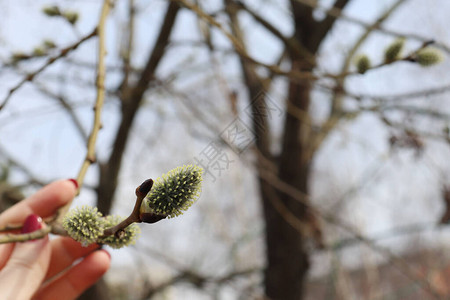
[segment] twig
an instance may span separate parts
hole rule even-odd
[[[80,190],[83,184],[85,175],[90,165],[94,163],[96,159],[95,154],[95,149],[98,133],[101,128],[101,116],[105,95],[105,74],[106,38],[106,31],[105,29],[107,17],[112,4],[110,0],[104,0],[97,31],[98,37],[98,61],[96,85],[97,87],[97,94],[94,109],[95,114],[94,115],[93,127],[87,143],[87,153],[76,179]],[[72,201],[71,201],[58,210],[58,216],[55,222],[57,223],[61,223],[64,216],[70,208]]]
[[[252,268],[241,270],[234,270],[230,273],[219,276],[209,276],[198,273],[191,270],[183,270],[181,273],[162,283],[149,289],[145,294],[145,296],[141,299],[151,299],[153,296],[167,288],[181,282],[187,282],[192,284],[198,287],[200,287],[207,283],[212,283],[218,285],[223,284],[236,278],[248,276],[262,271],[264,269],[256,267],[258,268]]]
[[[24,234],[6,234],[0,235],[0,244],[18,242],[23,242],[35,239],[39,239],[42,238],[50,232],[52,228],[52,226],[48,226],[44,228],[30,233]]]
[[[450,85],[448,84],[435,88],[431,88],[424,90],[410,92],[398,94],[386,95],[381,95],[359,94],[355,94],[351,92],[344,89],[339,92],[358,101],[365,100],[363,99],[372,100],[378,102],[391,102],[396,103],[408,101],[423,97],[439,95],[450,92]],[[330,90],[330,87],[320,86],[322,88]]]
[[[405,0],[398,0],[380,16],[376,19],[374,23],[366,27],[366,31],[361,35],[352,47],[346,57],[341,70],[341,74],[334,76],[329,74],[328,76],[336,80],[336,86],[334,89],[334,94],[332,100],[331,112],[327,120],[323,124],[319,133],[311,133],[315,135],[311,138],[312,142],[308,149],[308,155],[313,155],[322,144],[331,131],[338,125],[342,117],[342,109],[344,98],[341,92],[344,88],[346,78],[349,73],[348,71],[350,67],[352,59],[357,51],[363,43],[370,35],[370,34],[392,15],[394,11],[398,9]]]
[[[6,158],[9,164],[17,168],[24,173],[29,177],[31,182],[42,186],[46,184],[46,183],[40,180],[29,170],[27,166],[23,164],[19,161],[12,158],[6,150],[0,145],[0,155],[1,155]]]
[[[395,227],[391,229],[378,233],[369,238],[371,240],[375,242],[383,239],[387,239],[399,236],[413,234],[422,232],[427,231],[440,230],[441,226],[435,222],[430,222],[426,223],[418,223],[401,226]],[[354,238],[345,238],[347,239],[338,240],[334,242],[329,243],[327,250],[340,250],[347,247],[353,246],[362,242],[358,239]]]
[[[44,86],[42,85],[37,85],[35,81],[35,84],[39,90],[40,91],[46,95],[57,100],[67,113],[70,118],[83,141],[87,141],[87,134],[84,130],[82,124],[80,120],[76,115],[72,107],[66,100],[62,95],[55,94]]]
[[[387,104],[392,102],[397,104],[401,102],[402,103],[424,97],[433,96],[444,94],[450,92],[450,85],[446,84],[435,88],[429,88],[424,90],[420,90],[411,92],[395,94],[387,95],[365,94],[357,94],[350,91],[344,88],[337,90],[336,91],[336,87],[321,83],[316,83],[315,87],[325,92],[341,94],[360,102],[364,100],[371,101],[382,104],[386,103]]]
[[[90,165],[96,161],[95,152],[95,147],[98,133],[101,128],[101,114],[105,96],[105,74],[106,38],[105,25],[106,27],[106,21],[110,8],[112,4],[110,0],[104,0],[103,3],[98,29],[98,61],[96,85],[97,87],[97,95],[94,110],[95,111],[92,131],[89,137],[87,147],[87,154],[78,174],[77,179],[80,189],[82,186],[85,175]],[[71,203],[67,203],[62,211],[67,210]]]
[[[118,235],[124,229],[128,226],[132,224],[137,222],[137,223],[141,222],[140,215],[140,208],[143,200],[148,193],[151,189],[153,185],[153,179],[149,179],[144,181],[140,186],[136,188],[136,200],[135,205],[131,214],[124,220],[115,226],[111,227],[112,228],[105,229],[103,235],[105,236],[114,235]]]
[[[84,42],[97,35],[97,27],[93,31],[72,45],[60,50],[59,54],[49,58],[45,64],[35,71],[25,76],[17,85],[10,89],[6,97],[5,97],[0,105],[0,111],[4,108],[11,98],[14,93],[23,86],[26,82],[31,81],[39,74],[45,70],[48,67],[61,58],[65,57],[67,54],[76,49]]]
[[[121,53],[120,51],[123,66],[122,67],[123,78],[122,82],[119,87],[119,89],[124,91],[128,89],[129,85],[129,79],[130,75],[133,70],[131,64],[131,54],[133,49],[134,35],[135,21],[136,9],[135,5],[134,0],[128,0],[128,25],[126,28],[126,33],[124,45],[121,45]]]
[[[388,65],[402,61],[409,62],[416,62],[417,57],[417,53],[421,50],[435,43],[435,41],[431,40],[427,40],[429,41],[424,42],[420,47],[411,53],[405,56],[392,61],[383,62],[377,65],[370,67],[367,71],[378,69]],[[337,79],[349,76],[350,75],[361,75],[359,72],[355,71],[347,71],[341,73],[337,75],[329,74],[324,74],[324,76]]]

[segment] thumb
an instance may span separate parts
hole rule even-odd
[[[31,299],[32,295],[38,290],[46,274],[50,258],[51,248],[48,240],[48,236],[41,239],[30,241],[23,243],[16,243],[13,251],[8,261],[5,266],[0,272],[0,298],[5,299]],[[26,219],[21,233],[29,233],[42,228],[43,224],[40,217],[33,214]]]

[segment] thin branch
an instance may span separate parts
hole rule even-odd
[[[433,110],[429,108],[420,107],[407,105],[399,105],[393,104],[391,105],[378,105],[359,107],[360,112],[365,112],[369,111],[374,112],[381,113],[385,111],[400,111],[410,113],[415,115],[426,116],[446,121],[450,121],[450,114],[442,111],[443,110]]]
[[[126,228],[128,226],[132,224],[137,222],[141,222],[140,215],[140,209],[142,202],[147,194],[149,193],[153,185],[153,180],[149,179],[144,181],[140,186],[136,188],[136,198],[135,205],[130,215],[124,220],[115,226],[111,227],[112,228],[105,229],[103,234],[104,236],[115,235]]]
[[[424,90],[409,92],[400,94],[386,95],[377,95],[359,94],[355,94],[348,91],[344,89],[344,90],[339,91],[347,96],[359,101],[367,99],[373,100],[379,102],[393,102],[397,103],[401,101],[408,100],[413,100],[419,98],[431,96],[439,95],[450,92],[450,85],[447,84],[442,86],[428,89]],[[330,87],[320,86],[322,88],[330,90]]]
[[[435,42],[431,40],[427,40],[429,41],[424,42],[421,46],[414,51],[407,55],[399,58],[392,61],[385,61],[376,65],[369,67],[366,72],[384,67],[401,61],[408,62],[416,63],[417,59],[417,53]],[[362,75],[357,71],[344,71],[339,74],[333,75],[335,74],[325,74],[322,76],[330,78],[339,79],[353,75]],[[351,58],[353,57],[354,51],[351,51],[348,55],[345,64],[345,69],[349,69]]]
[[[128,0],[128,26],[126,26],[126,35],[123,47],[121,51],[122,65],[123,63],[122,69],[123,77],[122,82],[120,85],[119,90],[123,89],[124,90],[128,89],[130,75],[133,70],[131,63],[131,55],[133,50],[135,19],[136,9],[134,0]]]
[[[290,38],[285,36],[274,26],[259,15],[242,2],[236,3],[239,7],[245,11],[253,17],[257,22],[268,30],[268,31],[281,40],[289,51],[294,52],[296,56],[303,57],[313,66],[316,64],[315,60],[315,56],[307,49],[302,45],[299,42],[294,36]]]
[[[192,284],[198,287],[200,287],[207,283],[213,283],[217,285],[223,284],[238,277],[248,276],[263,270],[260,268],[249,268],[251,269],[237,270],[231,271],[230,273],[220,276],[209,276],[200,274],[191,270],[184,270],[179,274],[168,280],[154,287],[150,288],[142,299],[150,299],[156,294],[161,292],[165,289],[181,282],[187,282]]]
[[[93,127],[88,140],[87,149],[87,153],[76,179],[79,185],[79,190],[82,187],[85,175],[90,165],[96,161],[95,153],[95,149],[97,137],[102,125],[101,122],[101,115],[105,94],[105,67],[106,45],[106,21],[112,4],[110,0],[104,0],[100,16],[98,27],[98,61],[96,85],[97,87],[97,94],[94,109],[95,115],[94,113]],[[62,219],[69,209],[72,201],[70,201],[58,211],[58,216],[55,223],[61,223]]]
[[[330,115],[328,118],[323,124],[319,133],[310,132],[315,136],[311,137],[312,142],[308,149],[309,151],[308,156],[311,156],[322,144],[331,131],[338,125],[342,117],[342,108],[344,97],[340,91],[343,89],[345,82],[346,76],[338,75],[336,78],[336,87],[334,90]],[[350,67],[353,56],[363,43],[375,29],[380,27],[381,24],[391,16],[396,9],[405,1],[403,0],[398,0],[388,9],[372,24],[366,28],[366,30],[355,43],[348,53],[341,70],[341,74],[346,74]]]
[[[35,176],[27,166],[21,162],[11,157],[4,148],[0,145],[0,155],[6,158],[7,161],[13,166],[17,168],[21,171],[28,176],[31,183],[43,186],[48,183],[39,180],[37,176]]]
[[[93,37],[97,35],[97,27],[92,32],[85,36],[75,43],[61,50],[60,50],[59,54],[49,58],[45,64],[35,71],[25,76],[17,85],[10,89],[6,97],[5,97],[0,105],[0,111],[5,107],[15,92],[22,87],[25,83],[33,80],[36,76],[42,72],[56,61],[66,56],[71,52],[79,47],[83,43]]]
[[[83,128],[82,124],[78,117],[76,115],[72,107],[66,100],[63,96],[54,93],[42,85],[38,85],[37,87],[41,92],[50,97],[58,101],[67,113],[72,121],[76,129],[80,135],[83,141],[87,141],[88,139],[87,135]]]
[[[385,231],[373,235],[369,238],[368,236],[367,238],[375,242],[381,240],[406,235],[421,233],[425,231],[430,231],[437,230],[447,225],[440,226],[435,222],[430,223],[422,223],[410,224],[402,226],[395,227]],[[329,250],[341,250],[344,248],[352,246],[361,243],[360,239],[354,238],[348,238],[329,243]]]
[[[53,227],[49,225],[44,228],[30,233],[24,234],[4,234],[0,235],[0,244],[9,243],[19,242],[23,242],[31,240],[38,239],[45,237],[47,234],[51,232],[52,228]]]
[[[94,109],[95,112],[92,131],[88,140],[86,157],[77,176],[77,181],[81,189],[85,175],[89,166],[96,160],[95,153],[95,148],[97,137],[102,125],[101,122],[101,114],[105,96],[105,66],[106,46],[106,21],[111,5],[110,0],[104,0],[100,19],[98,27],[98,61],[96,85],[97,87],[97,94]]]

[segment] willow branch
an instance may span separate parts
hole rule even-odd
[[[116,235],[122,231],[128,226],[134,223],[141,223],[140,212],[140,208],[143,201],[146,196],[150,191],[153,185],[153,179],[146,179],[141,185],[136,188],[136,199],[135,204],[133,210],[129,216],[124,220],[115,226],[108,228],[104,230],[103,236]]]
[[[105,229],[102,236],[106,236],[115,235],[119,232],[123,230],[130,225],[134,223],[140,223],[141,221],[139,215],[139,210],[145,195],[141,197],[138,196],[136,200],[134,208],[131,214],[125,219],[118,224],[112,227]]]
[[[76,179],[79,185],[79,190],[82,187],[85,175],[90,165],[94,163],[96,159],[95,154],[95,149],[97,137],[102,125],[101,122],[101,114],[105,96],[105,75],[106,37],[106,20],[111,7],[111,0],[104,0],[99,21],[98,28],[98,61],[96,85],[97,87],[97,94],[94,109],[95,115],[94,113],[93,127],[87,143],[87,153]],[[62,219],[67,212],[70,206],[72,201],[70,201],[59,210],[56,222],[61,223]]]
[[[312,155],[322,144],[328,135],[339,123],[342,117],[343,94],[339,91],[343,90],[345,80],[349,70],[353,56],[363,43],[377,27],[378,29],[382,23],[390,17],[393,13],[405,0],[398,0],[387,10],[370,26],[366,27],[366,31],[363,33],[350,50],[344,62],[340,75],[335,76],[336,82],[336,87],[332,101],[331,113],[328,119],[324,123],[319,133],[313,135],[316,135],[312,139],[312,143],[308,150],[308,155]],[[383,64],[375,67],[381,67],[387,64]]]
[[[39,239],[44,237],[45,236],[50,232],[52,228],[51,226],[47,226],[47,227],[41,229],[30,233],[22,234],[4,234],[0,235],[0,244],[18,242],[23,242],[35,239]]]
[[[13,166],[18,169],[29,177],[30,182],[41,186],[45,185],[47,183],[38,179],[38,177],[33,174],[29,168],[24,164],[18,160],[14,159],[0,144],[0,155],[4,157],[8,162],[11,166]]]
[[[121,54],[123,66],[122,65],[123,78],[122,82],[119,88],[125,90],[128,88],[130,74],[133,70],[131,64],[131,56],[133,49],[134,36],[135,20],[136,9],[134,0],[128,0],[128,25],[126,29],[126,35],[123,47]]]
[[[7,104],[15,92],[22,87],[25,83],[33,80],[36,76],[42,72],[56,61],[66,56],[71,52],[79,47],[83,43],[93,37],[97,35],[97,27],[92,32],[85,36],[75,43],[61,50],[60,50],[59,54],[49,58],[45,64],[35,71],[25,76],[17,85],[10,89],[10,90],[0,105],[0,110],[2,110]]]
[[[87,141],[87,133],[84,131],[81,120],[77,117],[72,107],[66,100],[62,95],[58,95],[52,92],[48,89],[42,85],[38,85],[37,88],[43,93],[48,96],[57,100],[67,113],[69,117],[74,125],[75,128],[81,137],[83,141]]]
[[[423,49],[435,43],[432,39],[428,41],[424,42],[421,46],[414,51],[407,55],[403,57],[401,57],[392,61],[386,61],[373,66],[369,68],[368,68],[366,72],[384,67],[392,64],[395,63],[403,61],[406,62],[413,62],[413,63],[417,62],[417,53]],[[326,76],[332,78],[339,79],[338,80],[351,75],[360,75],[362,74],[357,71],[345,71],[337,75],[328,74],[324,76]],[[348,58],[353,58],[349,54]],[[349,61],[347,67],[349,67],[350,63]],[[353,51],[352,54],[354,53]]]

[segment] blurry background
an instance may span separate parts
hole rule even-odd
[[[142,235],[135,246],[112,251],[113,266],[104,279],[80,299],[433,299],[450,297],[449,231],[445,223],[450,219],[449,106],[450,77],[448,60],[428,68],[411,61],[415,52],[431,41],[445,59],[450,52],[449,17],[450,1],[392,0],[375,1],[353,0],[244,0],[165,1],[161,0],[116,0],[107,23],[107,50],[106,99],[96,151],[98,160],[91,167],[75,205],[94,204],[104,213],[128,214],[134,205],[134,189],[147,178],[154,179],[173,168],[190,162],[206,168],[202,194],[197,204],[179,218],[141,226]],[[86,153],[87,138],[91,130],[96,90],[97,37],[88,37],[98,23],[101,0],[20,0],[0,2],[0,210],[4,209],[54,179],[76,177]],[[385,49],[400,36],[406,38],[400,60],[381,66]],[[358,55],[367,54],[375,68],[359,75],[353,62]]]

